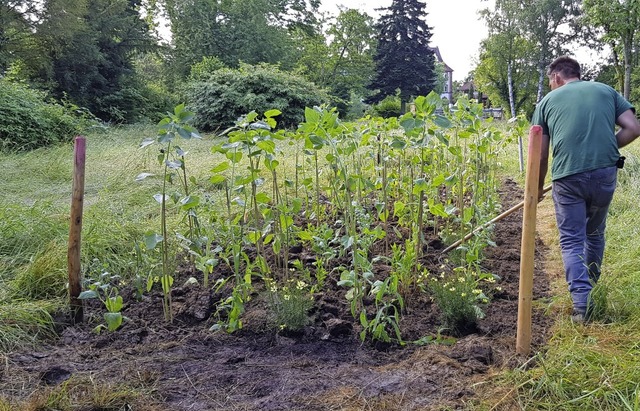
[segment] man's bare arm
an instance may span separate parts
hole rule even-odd
[[[616,134],[616,138],[619,149],[623,147],[634,141],[640,134],[640,123],[636,117],[633,110],[629,109],[623,113],[617,118],[616,123],[620,128]]]

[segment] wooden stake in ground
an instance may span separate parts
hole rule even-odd
[[[531,343],[533,279],[534,266],[536,215],[538,200],[538,189],[540,170],[540,163],[542,139],[542,128],[536,124],[530,128],[528,148],[528,155],[525,185],[522,232],[520,268],[519,297],[516,348],[516,353],[526,355],[530,353]]]
[[[73,324],[83,322],[83,302],[78,298],[82,290],[81,283],[81,262],[80,253],[83,207],[84,187],[85,165],[86,141],[85,136],[77,136],[75,140],[74,153],[73,187],[70,220],[70,226],[68,248],[68,270],[71,317]]]

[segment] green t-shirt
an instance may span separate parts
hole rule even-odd
[[[623,112],[634,107],[614,89],[603,83],[584,81],[572,81],[548,93],[537,105],[532,120],[532,124],[541,126],[544,134],[549,135],[552,161],[551,178],[555,180],[578,173],[615,165],[620,156],[615,135],[615,121]]]

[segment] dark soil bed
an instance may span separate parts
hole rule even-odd
[[[498,275],[501,289],[486,308],[486,316],[471,333],[452,340],[442,333],[437,307],[425,297],[412,299],[402,319],[403,338],[408,342],[425,336],[438,337],[451,344],[404,345],[362,343],[358,336],[359,324],[352,316],[342,288],[335,286],[316,298],[313,324],[297,335],[281,334],[268,330],[265,309],[258,298],[246,306],[243,329],[232,334],[210,331],[212,307],[219,298],[198,285],[175,287],[173,295],[174,323],[169,325],[162,318],[162,296],[157,294],[147,295],[141,303],[126,298],[123,313],[130,320],[117,332],[96,334],[92,332],[95,322],[61,329],[59,340],[36,351],[28,350],[6,354],[6,362],[0,369],[0,393],[6,398],[18,401],[74,378],[146,390],[156,410],[414,410],[460,409],[478,397],[476,390],[496,369],[518,366],[523,361],[515,353],[522,212],[516,212],[495,224],[494,235],[497,246],[487,248],[483,269]],[[533,351],[543,345],[552,320],[541,311],[533,309]],[[548,281],[539,263],[544,259],[544,244],[537,242],[534,299],[548,297]],[[513,181],[506,181],[501,192],[504,211],[522,199],[522,191]],[[435,271],[443,256],[437,244],[427,250],[434,256],[424,263]],[[88,304],[85,315],[89,320],[102,316],[100,306]],[[332,276],[326,284],[337,282]],[[185,283],[182,277],[175,284]]]

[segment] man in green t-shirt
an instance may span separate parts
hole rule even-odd
[[[604,235],[608,210],[616,187],[617,169],[623,165],[618,149],[630,143],[640,135],[640,124],[636,118],[634,107],[613,88],[602,83],[581,80],[580,64],[571,57],[563,56],[554,60],[548,67],[547,73],[551,90],[537,105],[532,120],[532,124],[541,126],[543,135],[539,186],[540,200],[543,195],[543,186],[548,167],[549,151],[551,147],[552,165],[551,169],[552,195],[560,238],[560,244],[566,279],[573,302],[572,320],[577,323],[589,320],[590,311],[589,294],[599,278],[605,243]],[[616,133],[616,125],[620,126]]]

